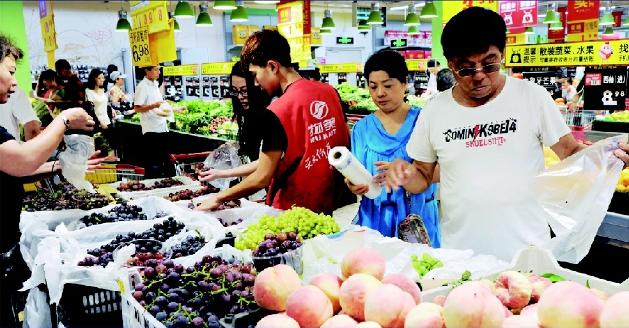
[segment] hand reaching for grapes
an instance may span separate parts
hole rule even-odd
[[[196,211],[211,211],[216,209],[223,203],[219,201],[218,200],[216,196],[213,196],[204,201],[198,206],[193,210]]]
[[[199,180],[204,182],[208,182],[221,178],[225,178],[225,170],[214,169],[210,169],[207,171],[201,171],[198,173],[199,177]]]

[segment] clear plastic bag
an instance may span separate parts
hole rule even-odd
[[[88,167],[87,160],[94,154],[95,148],[94,140],[91,136],[73,134],[64,136],[64,140],[67,148],[60,154],[59,158],[62,168],[64,177],[79,190],[85,190],[91,193],[96,193],[90,182],[86,181],[85,176],[85,172]]]
[[[222,145],[213,151],[211,153],[204,162],[204,166],[215,169],[224,170],[235,168],[243,164],[238,154],[239,146],[237,142],[231,141]],[[230,178],[223,178],[214,180],[210,182],[211,185],[222,190],[228,189],[230,184],[236,177],[232,177]]]
[[[532,180],[531,187],[534,197],[544,210],[556,236],[542,246],[551,251],[557,260],[577,264],[587,255],[608,208],[624,163],[613,154],[614,150],[618,149],[618,142],[627,143],[628,135],[623,135],[603,140],[575,154],[542,172]]]

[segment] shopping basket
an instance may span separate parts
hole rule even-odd
[[[86,174],[86,180],[95,184],[112,183],[110,182],[134,180],[132,181],[142,180],[145,174],[145,169],[140,167],[126,164],[101,164],[101,167],[97,169],[93,169],[94,173]]]

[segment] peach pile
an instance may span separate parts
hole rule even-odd
[[[302,286],[297,274],[290,266],[280,265],[266,269],[259,274],[254,286],[254,296],[259,305],[266,309],[286,312],[267,316],[258,322],[257,328],[284,327],[316,327],[331,328],[335,327],[410,328],[520,327],[531,328],[574,327],[589,327],[600,328],[629,327],[629,291],[620,292],[610,297],[607,293],[569,281],[553,282],[536,274],[505,271],[498,275],[495,282],[485,279],[466,282],[452,289],[448,295],[435,297],[432,302],[425,302],[417,285],[408,276],[393,274],[384,277],[386,264],[383,258],[374,250],[361,248],[348,253],[342,262],[343,279],[331,273],[322,273],[313,277],[307,286]]]

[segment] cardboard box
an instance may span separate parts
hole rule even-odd
[[[235,25],[233,26],[232,27],[232,41],[234,45],[237,45],[244,44],[249,36],[248,27],[247,25]]]
[[[254,34],[256,32],[260,30],[260,27],[256,25],[248,25],[248,35],[250,36]]]
[[[425,31],[425,36],[424,47],[431,48],[432,46],[432,32],[430,31]]]

